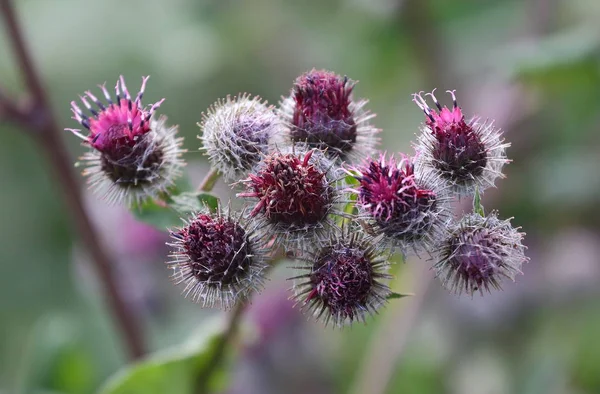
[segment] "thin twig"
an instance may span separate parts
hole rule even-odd
[[[215,168],[211,168],[199,185],[197,190],[200,192],[210,192],[214,187],[216,183],[220,177],[220,173]]]
[[[62,133],[55,118],[42,83],[24,40],[23,33],[10,0],[0,0],[0,7],[8,32],[9,38],[19,66],[23,73],[31,98],[31,102],[25,113],[27,117],[27,124],[34,138],[46,155],[61,186],[66,203],[75,223],[77,229],[95,264],[101,281],[104,286],[109,305],[122,332],[129,354],[133,358],[137,358],[143,355],[144,351],[142,333],[134,316],[128,309],[120,293],[112,272],[114,265],[106,252],[108,249],[102,245],[99,237],[85,209],[80,187],[73,170],[72,161],[62,141]]]

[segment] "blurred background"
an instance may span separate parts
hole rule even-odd
[[[275,105],[282,95],[287,95],[296,76],[314,67],[329,69],[359,81],[354,96],[368,98],[387,151],[408,153],[424,115],[411,101],[411,93],[436,88],[444,104],[451,104],[443,90],[456,89],[464,113],[494,119],[512,144],[505,178],[483,196],[483,204],[524,229],[530,262],[515,283],[504,283],[504,291],[471,297],[450,295],[432,277],[428,262],[412,260],[396,267],[394,290],[416,295],[393,302],[367,324],[339,330],[308,321],[288,299],[287,270],[276,270],[264,293],[256,298],[247,316],[254,325],[253,333],[235,343],[239,356],[226,367],[232,372],[220,390],[229,393],[313,393],[598,394],[600,388],[600,119],[600,3],[595,0],[317,0],[169,0],[19,0],[15,5],[62,127],[76,127],[69,110],[69,101],[106,80],[111,87],[121,73],[136,92],[142,75],[151,75],[145,102],[167,98],[160,110],[184,137],[191,182],[198,183],[208,168],[196,137],[201,113],[218,98],[241,92],[257,93]],[[126,363],[126,352],[105,305],[93,268],[70,223],[69,211],[42,155],[31,139],[16,127],[2,122],[0,132],[0,393],[92,393]],[[166,235],[134,220],[125,210],[109,206],[87,194],[87,206],[117,263],[118,280],[132,314],[143,323],[145,340],[151,351],[169,348],[187,339],[217,312],[205,311],[182,297],[168,279]],[[0,31],[0,85],[17,97],[24,89],[3,25]],[[64,136],[74,161],[84,150],[67,131]],[[220,182],[216,192],[226,197],[230,189]]]

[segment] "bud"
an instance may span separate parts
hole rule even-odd
[[[444,187],[437,178],[429,174],[415,174],[413,160],[404,154],[399,162],[391,155],[387,161],[384,153],[378,160],[368,159],[360,166],[351,169],[349,173],[355,177],[359,183],[352,191],[357,194],[357,207],[361,216],[369,221],[373,232],[385,235],[393,247],[399,246],[405,254],[410,249],[417,251],[428,248],[437,242],[450,215],[448,207],[448,196]]]
[[[290,150],[273,152],[265,157],[243,182],[247,190],[237,196],[256,200],[256,203],[248,215],[257,219],[257,227],[262,229],[263,234],[270,237],[276,236],[279,242],[291,249],[316,241],[324,230],[331,225],[328,216],[333,212],[334,206],[339,199],[339,193],[329,171],[332,163],[325,158],[322,152],[317,150],[307,150],[298,145]]]
[[[480,122],[479,118],[474,118],[467,123],[457,102],[454,91],[448,91],[452,97],[453,103],[453,108],[442,107],[434,95],[434,92],[427,94],[431,97],[439,112],[429,107],[420,93],[413,95],[413,101],[422,109],[426,116],[426,121],[415,148],[417,152],[417,166],[419,170],[432,171],[452,187],[452,191],[460,195],[472,195],[477,187],[481,191],[489,187],[494,187],[495,178],[503,178],[502,167],[509,162],[506,157],[506,148],[511,145],[504,142],[500,130],[494,127],[493,122]]]
[[[522,264],[529,260],[524,254],[526,247],[521,243],[525,234],[512,227],[509,220],[500,220],[494,211],[487,218],[475,213],[464,216],[461,221],[450,228],[447,236],[438,247],[438,261],[435,267],[437,276],[448,289],[458,294],[464,292],[471,295],[477,290],[483,295],[484,290],[489,292],[491,288],[500,289],[501,278],[507,278],[514,281],[516,275],[521,273]]]
[[[82,175],[90,177],[88,182],[94,190],[102,194],[111,203],[124,203],[129,206],[138,203],[149,197],[155,197],[166,190],[181,173],[181,169],[184,165],[181,155],[182,138],[176,138],[177,128],[165,126],[166,117],[162,116],[157,120],[152,116],[164,99],[147,108],[142,106],[142,99],[148,77],[143,78],[141,88],[134,100],[130,95],[122,75],[115,86],[116,96],[114,102],[104,85],[99,85],[108,104],[103,103],[88,90],[80,99],[92,116],[85,115],[79,106],[73,101],[71,107],[75,120],[90,131],[86,137],[78,129],[67,129],[83,140],[84,144],[92,149],[80,158],[85,167]],[[90,101],[96,105],[97,109],[93,108]]]
[[[302,305],[304,309],[314,315],[316,319],[323,319],[327,325],[331,320],[334,325],[341,326],[358,320],[365,321],[366,315],[372,315],[387,302],[387,298],[391,293],[389,287],[384,282],[391,278],[387,273],[388,265],[387,258],[377,239],[373,239],[362,232],[342,230],[341,234],[333,236],[316,251],[306,254],[299,258],[305,265],[297,268],[310,272],[291,278],[296,281],[294,288],[296,301]]]
[[[282,126],[281,122],[270,107],[258,97],[251,98],[248,94],[238,96],[233,99],[229,96],[224,100],[219,100],[209,108],[208,113],[203,115],[203,120],[200,126],[203,132],[201,139],[203,143],[203,148],[208,156],[212,166],[218,170],[226,181],[233,181],[241,178],[268,153],[270,140],[280,134]]]
[[[218,306],[224,309],[229,309],[239,300],[244,301],[252,291],[261,291],[264,280],[264,270],[267,266],[267,252],[257,241],[257,237],[242,222],[219,209],[218,213],[200,212],[184,222],[184,227],[169,232],[174,241],[167,244],[174,249],[170,255],[172,260],[166,263],[174,270],[172,278],[176,284],[184,284],[183,294],[204,307]]]
[[[307,143],[311,147],[317,148],[326,151],[330,157],[348,161],[362,158],[374,153],[377,140],[375,134],[379,131],[368,122],[376,115],[364,109],[367,100],[353,100],[352,93],[355,83],[330,71],[313,69],[297,78],[290,96],[281,102],[280,114],[287,124],[289,142],[293,144],[299,142]]]

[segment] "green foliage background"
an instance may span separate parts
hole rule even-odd
[[[594,0],[347,0],[320,1],[246,0],[129,0],[21,0],[16,2],[28,39],[62,127],[76,127],[70,118],[69,101],[101,82],[111,84],[123,73],[132,92],[143,75],[151,75],[145,102],[166,98],[161,110],[184,136],[192,182],[197,183],[207,169],[196,138],[201,113],[217,98],[240,92],[257,93],[274,104],[289,91],[295,76],[313,67],[330,69],[359,81],[356,96],[369,98],[387,152],[409,152],[423,115],[411,101],[411,93],[439,87],[439,93],[456,88],[465,113],[495,119],[510,140],[508,178],[482,197],[486,209],[497,209],[524,229],[531,262],[516,284],[506,284],[504,292],[471,299],[450,295],[433,283],[387,392],[392,393],[600,393],[600,343],[597,338],[600,321],[600,210],[600,25],[600,3]],[[70,225],[68,211],[45,161],[31,139],[12,125],[0,124],[0,393],[92,393],[125,364],[125,356],[86,257]],[[226,383],[244,381],[244,371],[263,378],[272,392],[348,392],[379,325],[400,305],[412,302],[410,297],[399,300],[367,325],[338,331],[302,320],[265,347],[281,368],[264,368],[265,361],[252,352],[229,364],[220,388],[229,392],[252,392],[252,386]],[[106,246],[118,259],[124,288],[131,290],[131,306],[147,328],[146,339],[154,352],[182,345],[213,315],[180,297],[163,265],[167,250],[158,246],[123,249],[129,237],[114,218],[121,216],[90,195],[88,203],[106,237]],[[3,29],[0,34],[0,84],[16,96],[24,89]],[[410,268],[416,261],[396,268],[402,277],[398,292],[414,292]],[[83,151],[74,137],[64,132],[74,159]],[[289,287],[282,279],[289,273],[277,271],[268,288]],[[250,329],[245,342],[260,343]],[[173,389],[186,384],[174,374]],[[228,189],[222,185],[217,192],[226,197]]]

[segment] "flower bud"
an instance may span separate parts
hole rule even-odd
[[[373,239],[360,231],[351,231],[343,230],[340,235],[334,235],[318,249],[299,258],[305,265],[297,268],[310,272],[291,278],[296,281],[294,288],[296,301],[302,305],[304,309],[314,315],[316,319],[323,319],[327,325],[331,320],[338,327],[358,320],[365,321],[366,315],[372,315],[387,302],[387,298],[390,294],[390,289],[385,283],[390,277],[387,273],[388,264],[386,256],[377,239]]]
[[[258,241],[254,234],[245,224],[220,210],[216,213],[201,212],[188,219],[183,227],[170,232],[174,241],[167,244],[174,249],[170,255],[172,260],[166,263],[174,270],[172,277],[176,284],[184,284],[183,294],[204,307],[218,306],[224,309],[229,309],[239,301],[244,301],[252,291],[261,291],[264,280],[264,270],[266,266],[267,252]]]
[[[419,170],[432,171],[452,187],[452,191],[460,195],[472,195],[477,187],[481,191],[489,187],[494,187],[495,178],[503,178],[502,167],[508,162],[505,151],[510,144],[504,142],[500,131],[494,127],[493,122],[480,122],[479,118],[474,118],[467,122],[457,102],[454,91],[449,91],[453,101],[453,108],[442,107],[433,93],[429,93],[438,110],[430,108],[420,94],[415,94],[413,101],[422,109],[426,116],[426,121],[415,148],[417,152],[417,166]]]
[[[354,101],[352,94],[355,83],[330,71],[313,69],[297,78],[290,96],[281,102],[280,115],[285,120],[288,130],[287,140],[291,144],[303,142],[314,148],[325,150],[330,157],[348,161],[362,158],[374,153],[377,140],[375,135],[378,131],[369,122],[375,115],[364,109],[367,100]]]
[[[521,273],[522,264],[529,260],[524,254],[526,247],[521,243],[525,234],[512,227],[509,220],[499,220],[495,211],[486,217],[474,213],[464,216],[460,221],[449,229],[446,237],[438,247],[438,261],[435,267],[437,276],[448,289],[458,294],[464,292],[471,295],[478,290],[483,295],[484,290],[489,292],[491,288],[500,289],[502,279],[507,278],[514,281],[517,274]]]
[[[141,89],[133,100],[129,93],[122,75],[116,85],[114,102],[104,85],[100,86],[106,100],[106,105],[88,90],[80,99],[92,116],[87,116],[75,102],[71,102],[71,107],[75,120],[90,131],[86,137],[78,129],[67,129],[82,139],[91,150],[80,158],[85,168],[82,175],[90,177],[88,182],[95,191],[102,193],[109,202],[130,205],[138,203],[149,197],[155,197],[173,184],[175,178],[179,176],[184,163],[181,158],[182,138],[176,138],[177,128],[165,126],[166,117],[162,116],[157,120],[152,116],[164,99],[147,108],[142,106],[142,99],[148,77],[143,78]],[[93,107],[90,101],[95,104],[97,108]]]
[[[200,126],[203,132],[201,139],[203,143],[203,148],[209,157],[212,167],[217,169],[226,181],[233,181],[241,178],[268,153],[270,141],[281,133],[282,124],[278,116],[258,97],[251,98],[245,93],[233,99],[229,96],[224,100],[220,100],[211,106],[207,114],[203,114],[203,120]]]
[[[429,174],[415,174],[413,160],[404,154],[399,162],[391,155],[387,160],[384,153],[378,160],[368,159],[360,166],[352,168],[350,172],[360,183],[351,191],[357,194],[357,207],[361,216],[369,221],[371,231],[376,234],[383,234],[393,247],[399,246],[405,254],[410,249],[417,251],[428,248],[436,243],[449,217],[448,197],[444,187],[437,178]]]
[[[239,193],[238,197],[250,198],[256,201],[249,215],[257,220],[257,226],[266,237],[275,236],[284,246],[292,249],[318,240],[322,232],[331,225],[328,218],[339,198],[339,193],[330,174],[331,162],[318,150],[306,150],[301,145],[290,150],[273,152],[265,157],[243,182],[246,188],[245,192]]]

